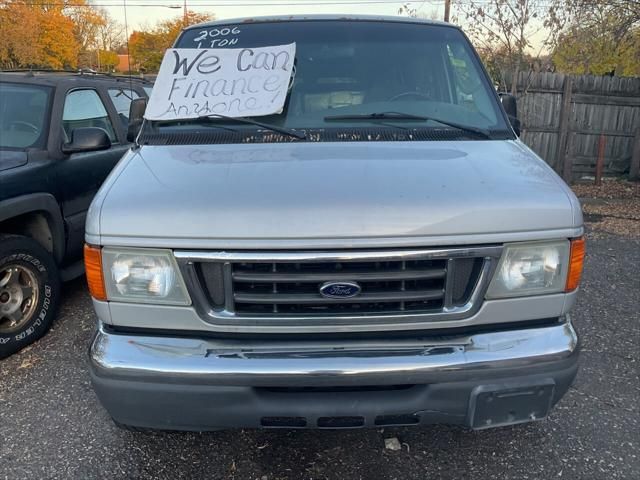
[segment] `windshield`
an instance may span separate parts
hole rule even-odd
[[[260,122],[291,129],[382,128],[405,128],[452,129],[438,120],[504,135],[511,135],[498,106],[495,95],[468,41],[458,29],[445,26],[395,22],[365,21],[318,21],[305,21],[231,24],[223,26],[193,28],[185,31],[176,43],[176,48],[238,48],[280,45],[296,42],[295,68],[287,101],[281,114],[259,117]],[[192,128],[198,121],[160,128]],[[394,112],[381,118],[366,117],[386,112]],[[460,137],[469,134],[459,130]],[[420,121],[410,115],[423,117]],[[222,125],[231,122],[219,120]]]
[[[49,106],[50,88],[33,85],[8,83],[2,82],[0,86],[0,148],[24,149],[29,148],[42,148],[46,141],[46,119]]]

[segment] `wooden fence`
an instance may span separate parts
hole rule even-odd
[[[520,73],[517,94],[520,119],[522,123],[522,140],[569,182],[595,174],[599,146],[604,148],[604,175],[618,175],[629,173],[630,177],[637,179],[640,159],[640,78],[628,78],[601,76],[571,76],[554,73],[541,72],[537,73]]]

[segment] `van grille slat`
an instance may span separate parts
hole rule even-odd
[[[398,280],[431,279],[443,278],[446,274],[446,269],[433,269],[431,270],[406,270],[375,272],[351,273],[344,273],[338,274],[329,272],[321,273],[312,273],[298,274],[292,273],[258,274],[254,273],[234,272],[233,277],[234,281],[241,282],[324,282],[329,275],[332,281],[387,280]]]
[[[285,304],[322,304],[388,302],[406,301],[415,300],[430,300],[441,299],[445,291],[439,290],[404,292],[400,291],[391,293],[379,292],[358,295],[357,297],[347,298],[325,298],[318,294],[261,294],[239,293],[234,294],[234,298],[237,303]]]

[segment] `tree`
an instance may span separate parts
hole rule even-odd
[[[0,65],[10,68],[33,67],[50,68],[54,69],[73,68],[77,65],[78,44],[74,34],[74,25],[72,20],[64,14],[64,9],[62,5],[44,1],[40,5],[33,1],[13,0],[4,2],[0,8]]]
[[[158,25],[158,33],[160,33],[163,38],[166,45],[165,49],[170,48],[182,30],[188,26],[213,20],[215,16],[211,14],[206,14],[189,11],[188,10],[186,16],[179,16],[173,19],[161,22]]]
[[[0,8],[0,63],[3,68],[18,68],[27,64],[29,60],[39,56],[38,29],[40,17],[38,9],[19,2],[4,3]]]
[[[412,7],[410,3],[404,3],[399,7],[398,11],[398,15],[404,15],[415,18],[435,20],[441,20],[441,18],[439,17],[437,8],[432,8],[431,12],[426,12],[420,11],[416,8]]]
[[[515,94],[519,74],[532,58],[538,58],[551,40],[562,18],[558,15],[558,5],[549,4],[547,0],[471,0],[467,2],[455,3],[457,13],[455,21],[464,23],[466,31],[479,49],[488,52],[499,52],[500,56],[494,56],[496,70],[498,71],[501,83],[509,84],[512,93]],[[546,33],[546,37],[536,49],[532,44],[532,39],[538,37],[540,33]]]
[[[40,27],[39,43],[41,47],[41,51],[38,60],[38,64],[44,66],[49,66],[54,69],[73,68],[77,65],[77,58],[79,47],[73,36],[73,22],[63,14],[62,10],[53,9],[43,13],[41,20]]]
[[[508,91],[511,85],[511,77],[510,73],[514,70],[514,65],[518,64],[517,67],[518,71],[525,71],[529,66],[526,56],[519,58],[515,55],[510,55],[504,47],[498,48],[482,46],[476,48],[481,58],[484,65],[493,81],[498,87],[500,91]]]
[[[610,74],[633,76],[640,76],[640,0],[628,0],[624,2],[612,0],[566,0],[566,27],[559,33],[557,45],[553,53],[553,60],[559,70],[571,74],[593,74],[597,75]]]
[[[114,71],[119,62],[118,54],[114,51],[110,50],[98,50],[98,56],[99,62],[101,69],[105,71],[110,72]]]
[[[145,31],[134,31],[129,38],[129,47],[133,65],[147,72],[157,72],[159,68],[166,49],[170,48],[181,31],[186,26],[207,21],[215,18],[211,15],[188,11],[185,17],[181,16],[165,21],[159,23],[152,29]]]
[[[414,17],[414,18],[418,16],[418,13],[417,8],[411,7],[413,6],[409,3],[404,3],[399,7],[398,11],[398,15],[406,15],[410,17]]]
[[[104,10],[102,10],[104,21],[104,23],[98,26],[97,37],[100,48],[104,50],[116,52],[125,45],[124,30],[124,26],[115,20]]]
[[[74,23],[74,33],[79,46],[78,65],[87,66],[101,70],[112,70],[117,63],[112,60],[118,56],[115,52],[122,44],[123,27],[117,22],[111,18],[106,10],[92,6],[84,0],[76,0],[65,12]],[[111,51],[111,55],[106,56],[109,60],[106,64],[102,57]]]
[[[163,57],[164,51],[167,47],[165,46],[162,38],[157,33],[150,31],[134,31],[129,38],[129,53],[131,58],[132,68],[138,69],[147,72],[156,72],[159,68]]]
[[[73,21],[74,27],[74,35],[78,43],[81,52],[85,52],[91,50],[97,49],[97,40],[99,28],[105,24],[106,20],[103,12],[96,8],[92,8],[87,4],[86,0],[76,0],[72,6],[66,9],[67,16]]]
[[[47,0],[4,0],[0,6],[0,66],[7,68],[26,68],[75,69],[78,65],[96,67],[101,66],[103,53],[99,54],[99,50],[112,51],[118,48],[122,42],[122,27],[107,15],[106,11],[94,7],[85,0],[66,0],[58,3]],[[107,67],[112,68],[115,52],[108,57]]]

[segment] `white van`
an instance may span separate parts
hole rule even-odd
[[[514,98],[506,96],[503,107],[479,58],[463,32],[453,25],[408,18],[322,16],[226,20],[184,29],[175,46],[181,48],[251,49],[296,42],[295,67],[282,112],[266,116],[231,118],[214,113],[175,121],[144,121],[135,146],[126,154],[93,202],[86,228],[86,267],[99,325],[90,352],[92,382],[101,402],[117,423],[129,427],[193,430],[245,427],[286,428],[343,428],[444,423],[486,428],[541,419],[565,393],[576,376],[579,346],[569,313],[576,299],[584,252],[582,216],[578,200],[560,178],[519,140]]]

